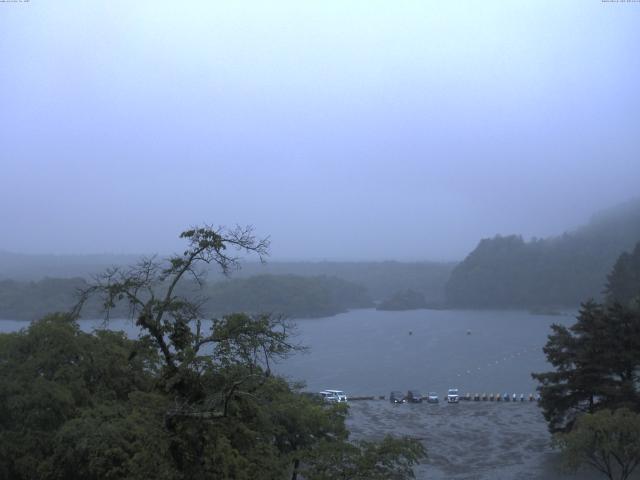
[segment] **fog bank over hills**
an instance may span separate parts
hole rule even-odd
[[[385,300],[402,291],[413,290],[423,295],[429,304],[447,304],[451,306],[478,307],[533,307],[549,305],[574,306],[587,297],[600,297],[606,277],[617,257],[624,251],[631,250],[640,239],[640,197],[595,213],[587,224],[558,236],[542,239],[534,238],[529,241],[519,235],[500,235],[482,240],[478,245],[461,263],[449,262],[401,262],[269,261],[263,264],[255,261],[247,261],[227,279],[214,268],[209,272],[208,281],[213,283],[260,276],[334,277],[362,286],[373,300]],[[136,255],[30,255],[0,252],[0,280],[37,281],[45,277],[66,279],[77,278],[87,279],[111,266],[126,266],[134,263],[141,257]]]
[[[410,288],[422,292],[430,302],[442,302],[444,298],[444,285],[456,263],[420,262],[286,262],[270,261],[263,264],[253,261],[243,262],[240,270],[232,272],[229,280],[213,268],[207,276],[208,282],[212,283],[265,275],[277,276],[290,275],[301,277],[317,277],[321,276],[336,277],[365,287],[369,295],[375,300],[386,298],[398,290]],[[44,255],[24,255],[0,252],[0,280],[7,279],[22,281],[38,281],[44,278],[76,279],[81,278],[86,280],[112,266],[124,266],[134,264],[140,257],[131,255],[70,255],[66,256]]]
[[[178,2],[30,2],[5,3],[0,19],[2,67],[12,74],[0,76],[2,168],[0,249],[23,253],[170,252],[181,249],[177,232],[201,223],[255,225],[258,235],[271,235],[273,259],[395,260],[460,260],[482,239],[502,232],[547,237],[586,222],[590,212],[637,194],[640,175],[638,128],[640,121],[640,67],[638,54],[640,9],[628,2],[538,0],[529,2],[408,2],[400,7],[383,2],[334,2],[200,2],[187,9]]]
[[[608,274],[619,256],[624,252],[631,251],[640,240],[640,198],[636,198],[625,203],[597,213],[588,224],[560,236],[526,241],[519,235],[498,236],[482,240],[478,245],[453,271],[446,288],[447,303],[455,306],[491,308],[498,307],[515,308],[549,306],[575,306],[589,298],[601,299]]]
[[[121,255],[105,254],[83,255],[23,254],[4,251],[0,250],[0,279],[31,280],[37,280],[47,277],[63,278],[82,277],[89,277],[101,272],[106,268],[116,265],[128,265],[137,261],[142,255]]]

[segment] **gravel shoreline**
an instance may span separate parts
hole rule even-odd
[[[427,450],[428,457],[425,462],[415,468],[417,479],[486,480],[537,479],[560,480],[570,479],[595,480],[604,478],[591,470],[584,470],[575,475],[562,472],[557,466],[558,456],[551,446],[551,438],[541,412],[536,403],[522,402],[462,402],[456,405],[441,404],[406,404],[394,405],[386,400],[351,402],[347,424],[352,433],[352,439],[377,439],[387,434],[412,436],[422,440]]]

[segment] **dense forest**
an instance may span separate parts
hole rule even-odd
[[[400,262],[392,261],[370,262],[334,262],[330,261],[308,262],[269,261],[265,263],[247,261],[242,264],[242,268],[233,273],[234,278],[244,278],[263,275],[292,275],[306,277],[335,277],[364,286],[372,299],[379,300],[389,297],[399,290],[410,289],[423,293],[429,302],[440,303],[444,300],[444,287],[455,264],[451,262]],[[138,257],[130,255],[27,255],[4,252],[0,251],[0,280],[39,281],[45,277],[62,278],[82,278],[89,279],[94,275],[112,266],[124,266],[136,261]],[[224,276],[214,269],[209,272],[209,282],[224,280]]]
[[[83,278],[70,278],[66,279],[56,278],[45,278],[39,281],[28,281],[5,280],[0,281],[0,319],[21,320],[34,320],[42,317],[49,312],[59,312],[70,311],[78,300],[77,293],[80,288],[85,288],[87,284]],[[95,301],[86,308],[88,312],[99,312],[99,305]]]
[[[607,279],[607,283],[605,291],[608,303],[617,303],[640,310],[640,240],[631,252],[625,252],[620,255]]]
[[[305,277],[293,275],[260,275],[246,278],[236,278],[215,283],[207,291],[208,300],[205,305],[206,310],[217,315],[240,311],[247,312],[271,312],[297,318],[304,317],[330,316],[354,308],[365,308],[373,305],[364,287],[335,277],[320,276],[316,277]]]
[[[452,262],[401,262],[393,261],[371,262],[324,262],[268,262],[262,265],[255,263],[246,265],[233,276],[244,276],[262,273],[281,274],[291,274],[303,276],[334,276],[364,286],[372,299],[377,300],[383,300],[393,295],[398,291],[410,289],[423,294],[429,303],[443,303],[445,296],[445,285],[456,263]]]
[[[207,287],[198,293],[207,299],[207,311],[212,315],[240,311],[268,311],[298,318],[335,315],[348,309],[370,307],[373,300],[388,299],[399,291],[412,290],[425,297],[430,304],[444,304],[444,287],[453,267],[454,263],[420,262],[260,262],[246,261],[230,280],[212,268],[208,273]],[[67,311],[76,302],[75,293],[79,288],[83,288],[94,275],[109,268],[133,263],[133,257],[126,255],[70,255],[66,256],[44,255],[24,255],[0,252],[0,319],[34,320],[51,311]],[[84,318],[98,315],[100,305],[96,300],[86,307]],[[126,309],[116,309],[113,314],[124,315]]]
[[[372,303],[364,287],[331,276],[306,277],[290,275],[262,275],[252,277],[221,280],[202,286],[186,281],[180,292],[187,296],[191,293],[196,294],[203,303],[203,309],[209,317],[234,312],[269,312],[295,318],[329,316],[351,309],[370,307]],[[0,319],[34,320],[54,311],[70,311],[78,301],[77,292],[88,285],[83,278],[60,279],[46,278],[37,282],[0,281]],[[94,318],[99,317],[102,305],[97,299],[91,299],[84,308],[83,318]],[[126,305],[115,305],[113,315],[124,317],[127,313]]]
[[[410,310],[427,308],[429,306],[425,300],[424,295],[409,288],[408,290],[400,291],[388,298],[378,304],[376,308],[378,310]]]
[[[528,308],[544,306],[576,306],[587,298],[601,299],[608,273],[621,253],[630,250],[640,238],[640,198],[595,215],[588,225],[558,237],[525,241],[520,235],[500,236],[481,240],[477,247],[454,269],[446,287],[447,302],[450,306],[489,308],[501,307],[512,308]]]

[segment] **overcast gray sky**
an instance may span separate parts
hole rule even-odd
[[[259,233],[271,235],[273,259],[462,259],[481,237],[512,233],[540,236],[557,234],[587,221],[591,212],[640,194],[640,3],[605,3],[600,0],[552,1],[266,1],[31,1],[27,3],[0,3],[0,249],[28,253],[118,253],[169,252],[181,247],[176,234],[194,223],[253,224]]]

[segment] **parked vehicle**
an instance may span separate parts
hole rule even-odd
[[[439,398],[436,392],[429,392],[427,398],[427,402],[430,403],[439,403]]]
[[[337,402],[340,403],[347,402],[348,400],[347,396],[343,391],[339,390],[337,390],[327,389],[326,392],[328,392],[332,394],[337,398]]]
[[[416,390],[409,390],[407,394],[406,398],[409,403],[421,403],[423,402],[423,398],[422,394],[418,391]]]
[[[447,395],[447,402],[450,403],[458,403],[459,401],[459,393],[458,389],[452,388],[454,389],[449,389]]]
[[[337,398],[333,393],[326,391],[322,391],[318,393],[325,403],[337,403],[338,399]]]
[[[399,391],[392,391],[389,398],[391,403],[406,403],[406,399],[403,393]]]

